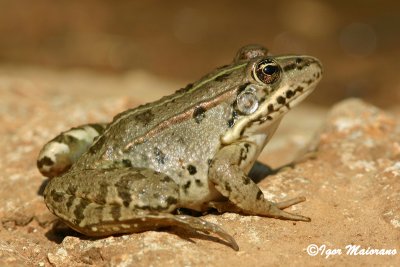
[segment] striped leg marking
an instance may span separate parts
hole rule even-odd
[[[81,155],[87,151],[97,137],[103,133],[107,125],[108,124],[88,124],[73,128],[60,134],[46,144],[40,152],[37,161],[37,166],[40,172],[45,176],[51,178],[59,175],[67,171],[71,167],[73,163],[77,161]]]

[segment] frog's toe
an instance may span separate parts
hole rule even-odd
[[[302,221],[309,222],[312,220],[308,217],[302,216],[303,215],[293,214],[282,210],[296,204],[300,203],[305,201],[307,199],[305,197],[299,196],[299,197],[276,203],[271,203],[270,209],[268,213],[272,217],[289,220]]]
[[[225,231],[220,227],[217,225],[203,220],[199,218],[193,217],[186,215],[176,215],[176,220],[183,224],[182,226],[187,226],[184,228],[189,228],[206,234],[213,233],[217,235],[227,242],[234,250],[238,251],[239,247],[234,238]]]
[[[296,204],[306,201],[306,198],[302,196],[300,196],[298,197],[284,201],[276,203],[275,202],[275,206],[279,209],[284,209]]]
[[[287,220],[297,221],[310,222],[311,218],[297,214],[290,213],[280,209],[281,207],[286,208],[293,205],[303,201],[305,200],[299,201],[300,199],[295,198],[295,199],[290,200],[278,203],[279,204],[272,204],[269,210],[268,215],[268,216],[280,219]],[[287,205],[290,204],[292,205]]]

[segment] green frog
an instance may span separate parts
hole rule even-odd
[[[178,211],[185,210],[205,212],[215,207],[222,212],[228,211],[291,220],[309,222],[310,218],[284,211],[286,207],[305,201],[304,196],[277,203],[268,201],[261,190],[248,174],[259,155],[276,130],[284,114],[310,94],[322,77],[322,66],[317,58],[301,55],[270,56],[264,46],[250,45],[240,49],[231,64],[220,67],[197,81],[157,101],[128,110],[116,115],[109,124],[87,124],[63,132],[45,145],[39,155],[37,165],[42,174],[50,178],[44,192],[45,202],[50,211],[75,230],[89,236],[104,236],[123,233],[140,232],[167,226],[174,226],[206,233],[214,233],[227,242],[233,249],[238,250],[238,246],[233,237],[218,225]]]

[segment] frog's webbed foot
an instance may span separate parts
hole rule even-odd
[[[186,215],[175,215],[174,218],[174,224],[177,226],[187,229],[191,230],[195,230],[206,234],[213,233],[217,235],[227,242],[234,250],[238,251],[240,249],[239,248],[234,238],[217,225],[198,218]]]

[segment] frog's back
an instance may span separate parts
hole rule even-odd
[[[184,165],[189,165],[188,161],[210,160],[218,148],[221,135],[231,126],[233,105],[237,92],[231,88],[238,88],[243,82],[240,78],[228,83],[224,82],[228,75],[215,80],[215,74],[211,73],[195,84],[191,85],[157,101],[128,110],[117,115],[109,125],[105,131],[90,148],[87,154],[82,157],[79,163],[84,163],[85,168],[105,167],[117,164],[128,166],[152,168],[158,171],[162,171]],[[228,74],[240,77],[234,70]]]

